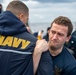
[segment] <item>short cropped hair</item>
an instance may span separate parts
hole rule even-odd
[[[73,26],[71,21],[68,17],[62,16],[58,16],[60,17],[55,18],[53,22],[52,21],[51,26],[52,28],[52,24],[55,23],[59,25],[66,26],[68,27],[68,31],[67,36],[70,36],[72,32],[73,28]]]
[[[23,2],[19,1],[13,1],[9,3],[6,9],[7,11],[11,11],[14,15],[18,15],[22,13],[23,14],[28,15],[29,9],[28,8]]]

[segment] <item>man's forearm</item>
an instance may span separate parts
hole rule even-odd
[[[34,74],[35,74],[38,67],[39,63],[42,53],[48,50],[48,44],[46,40],[42,39],[43,40],[39,40],[36,42],[36,46],[34,50],[33,56],[33,60],[34,70]]]
[[[34,50],[33,58],[34,70],[34,75],[36,73],[39,63],[41,56],[42,53]]]

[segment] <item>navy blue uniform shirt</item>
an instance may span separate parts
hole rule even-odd
[[[58,55],[57,56],[53,56],[51,55],[53,61],[53,65],[54,73],[56,75],[76,75],[76,60],[74,58],[69,52],[66,48],[63,48],[62,52]]]

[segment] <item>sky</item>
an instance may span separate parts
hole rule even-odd
[[[46,23],[44,22],[48,23],[47,22],[51,23],[56,17],[61,16],[65,16],[71,19],[72,22],[76,22],[76,0],[20,0],[23,2],[28,6],[29,10],[29,22],[32,23]],[[4,12],[7,6],[10,1],[14,1],[12,0],[0,0],[0,2],[3,6],[3,7]]]

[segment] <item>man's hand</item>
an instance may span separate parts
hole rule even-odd
[[[48,49],[48,44],[46,40],[44,39],[40,40],[39,39],[36,43],[35,50],[38,52],[42,52],[40,53],[47,51]]]

